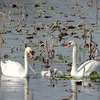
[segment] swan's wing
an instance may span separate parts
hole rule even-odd
[[[57,71],[57,76],[63,76],[65,74],[61,71]]]
[[[85,69],[87,67],[88,68],[85,73],[84,76],[88,76],[94,71],[100,72],[100,62],[98,62],[94,60],[95,61],[93,61],[86,66]],[[99,68],[99,69],[98,70],[98,68]]]
[[[90,61],[87,61],[80,66],[77,70],[78,72],[82,70],[83,68],[84,70],[84,67],[86,71],[88,68],[85,68],[92,60],[88,60]]]
[[[23,66],[18,62],[9,60],[4,62],[7,62],[4,64],[8,67],[6,68],[10,68],[11,67],[16,69],[23,68]]]
[[[99,72],[100,70],[99,66],[100,68],[100,62],[94,60],[90,60],[84,63],[79,67],[77,71],[80,72],[78,71],[85,70],[85,73],[91,73],[93,71],[97,70],[99,67]]]
[[[47,71],[41,71],[41,76],[47,76],[45,75],[49,72]]]
[[[23,66],[19,63],[14,61],[8,60],[9,61],[5,61],[4,66],[5,64],[5,69],[4,73],[7,74],[12,74],[10,75],[14,74],[12,75],[17,75],[23,72],[24,70]]]
[[[93,63],[91,66],[92,66],[91,71],[95,71],[100,72],[100,62],[99,61],[95,61],[95,59]]]

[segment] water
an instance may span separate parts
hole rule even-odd
[[[7,78],[2,77],[1,82],[1,93],[0,100],[63,100],[65,98],[69,98],[72,94],[71,100],[82,100],[87,99],[85,100],[89,99],[94,100],[94,99],[99,100],[100,98],[100,94],[99,96],[100,91],[100,87],[98,85],[94,85],[90,87],[85,83],[85,86],[79,86],[81,85],[76,86],[72,80],[71,81],[69,80],[58,80],[58,81],[46,79],[39,76],[40,77],[32,77],[28,80],[29,79],[23,79],[11,78],[5,77]],[[97,86],[99,87],[96,87]],[[72,92],[73,91],[75,92]]]
[[[99,39],[100,35],[100,26],[99,24],[100,20],[99,16],[100,14],[100,10],[96,11],[96,5],[95,1],[93,1],[93,6],[92,7],[88,6],[92,4],[89,0],[78,0],[79,14],[78,12],[78,8],[76,11],[76,1],[70,0],[36,0],[38,1],[32,0],[1,0],[0,3],[0,12],[4,12],[7,16],[4,20],[0,20],[0,30],[2,30],[4,34],[3,35],[2,53],[1,56],[2,60],[7,60],[9,59],[17,61],[23,64],[23,56],[25,44],[26,42],[28,46],[32,46],[34,50],[35,45],[41,40],[43,41],[49,38],[51,36],[46,35],[46,31],[44,30],[39,30],[35,32],[37,32],[37,36],[30,40],[25,40],[26,35],[28,34],[32,34],[34,31],[34,26],[39,27],[43,26],[42,25],[42,24],[47,25],[45,24],[49,25],[59,20],[61,22],[65,21],[61,25],[62,28],[68,25],[74,25],[76,26],[83,20],[86,26],[84,27],[87,29],[93,30],[93,39],[98,45],[98,50],[100,50],[100,43]],[[36,61],[34,62],[30,60],[30,64],[38,74],[38,75],[35,76],[31,70],[30,68],[29,70],[29,74],[30,78],[29,79],[23,78],[24,79],[6,77],[1,75],[0,86],[0,100],[62,100],[66,98],[70,98],[72,100],[90,100],[88,99],[95,100],[100,100],[100,82],[93,82],[85,80],[82,85],[76,85],[74,81],[70,80],[52,80],[45,78],[41,77],[40,73],[42,70],[46,70],[42,65],[44,64],[40,61]],[[79,29],[75,31],[79,37],[80,35],[80,39],[72,37],[70,37],[67,39],[61,41],[61,42],[57,41],[57,36],[58,38],[59,31],[55,31],[53,34],[55,37],[55,45],[58,45],[55,47],[56,53],[56,54],[61,53],[65,56],[68,56],[67,60],[71,63],[71,49],[66,50],[64,46],[63,48],[61,45],[64,41],[68,44],[68,41],[73,39],[77,41],[78,45],[82,44],[82,48],[84,45],[84,41],[81,37],[81,35],[84,31],[83,29]],[[66,73],[69,68],[66,64],[59,64],[59,62],[56,56],[55,57],[55,61],[52,66],[57,68],[65,73]],[[85,61],[88,58],[89,54],[88,52],[84,53],[82,51],[79,55],[81,56],[81,62]],[[41,17],[37,18],[37,13],[41,10],[45,11],[46,15],[44,15]],[[38,55],[42,52],[39,52],[43,49],[42,47],[34,51],[37,53],[34,55]],[[16,8],[12,7],[12,4],[19,4],[23,6],[18,8]],[[14,18],[14,21],[10,21],[8,13],[10,11],[12,11],[10,15],[13,20]],[[24,14],[28,14],[28,18],[22,17],[21,13]],[[17,18],[19,18],[20,19],[22,23],[17,23]],[[98,28],[90,24],[92,23],[95,24],[97,23]],[[20,29],[21,26],[22,28],[21,32],[16,31],[16,29]],[[98,0],[98,8],[100,8],[100,3]],[[44,16],[52,16],[49,18],[45,18]],[[68,30],[68,34],[72,32],[72,30]],[[68,22],[68,20],[73,20],[73,22]],[[38,6],[40,7],[36,7],[36,4],[40,5]],[[98,13],[98,19],[96,15],[96,14]],[[86,17],[85,19],[82,19],[82,17]],[[37,20],[38,24],[34,22]],[[89,39],[88,37],[87,41],[87,43]],[[22,25],[26,24],[26,26]],[[51,44],[51,40],[49,43]],[[8,56],[7,58],[5,57]]]

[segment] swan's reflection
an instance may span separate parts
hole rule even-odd
[[[82,85],[82,80],[71,80],[72,93],[72,100],[78,100],[77,96],[78,98],[77,94],[78,96],[77,91],[77,87],[78,83],[80,85]]]
[[[86,80],[71,80],[72,92],[72,100],[78,100],[79,97],[80,99],[80,95],[78,95],[78,93],[77,88],[78,84],[82,86],[80,88],[82,92],[80,93],[85,94],[85,97],[87,97],[91,95],[95,95],[99,98],[100,98],[98,94],[99,94],[98,91],[100,91],[99,88],[100,90],[100,82],[95,82],[88,79],[84,79]],[[91,99],[93,100],[92,97]],[[95,98],[94,96],[93,98]],[[94,91],[95,91],[95,92],[94,93]],[[86,94],[87,94],[87,95],[86,96]],[[83,99],[82,98],[82,100],[83,100]]]
[[[21,78],[15,78],[7,77],[2,75],[1,80],[1,91],[0,95],[1,93],[0,97],[1,99],[0,100],[28,100],[29,90],[28,82],[29,84],[29,82],[27,78],[19,79]]]
[[[77,89],[76,80],[71,80],[72,93],[72,100],[77,100]]]

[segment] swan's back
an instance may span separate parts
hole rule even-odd
[[[54,72],[55,76],[63,76],[65,74],[61,71],[60,71],[56,68],[54,68]]]
[[[84,76],[89,76],[92,71],[100,71],[100,62],[94,60],[91,60],[87,61],[80,66],[77,71],[79,72],[77,73],[82,73],[84,70]]]
[[[13,61],[9,60],[4,62],[1,61],[1,65],[2,73],[7,76],[17,76],[17,77],[21,75],[22,72],[23,74],[24,69],[22,65],[20,63]]]
[[[41,76],[45,77],[48,72],[49,71],[41,71]]]

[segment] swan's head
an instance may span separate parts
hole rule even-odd
[[[69,48],[71,46],[76,46],[76,42],[73,40],[69,41],[69,42],[66,46],[66,48]]]
[[[32,47],[26,47],[26,49],[25,49],[28,54],[29,54],[30,58],[33,58],[34,53],[36,53],[30,48]]]
[[[57,73],[58,69],[56,68],[54,68],[54,74],[57,75]]]
[[[54,73],[56,73],[58,71],[57,68],[54,68]]]

